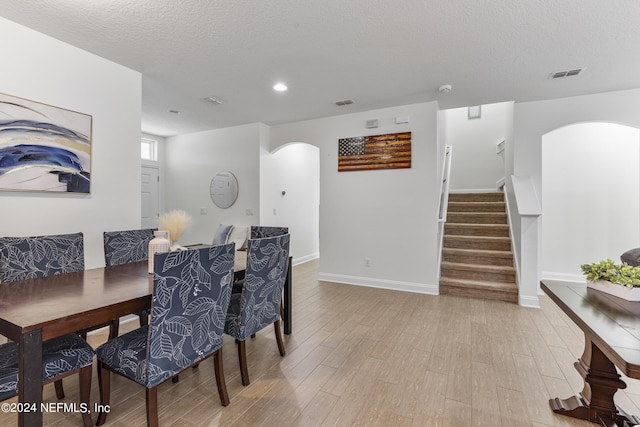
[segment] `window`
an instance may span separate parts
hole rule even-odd
[[[157,141],[152,139],[146,138],[141,138],[141,159],[146,160],[157,161]]]

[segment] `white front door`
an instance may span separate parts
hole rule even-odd
[[[159,193],[160,182],[159,181],[159,169],[154,167],[142,166],[141,171],[141,228],[157,228],[160,208],[159,203],[160,202]]]

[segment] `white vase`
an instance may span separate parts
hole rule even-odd
[[[167,231],[157,230],[159,231],[154,231],[154,238],[149,241],[148,250],[148,273],[153,275],[154,271],[154,255],[157,253],[170,252],[170,247],[169,232]]]
[[[628,288],[627,286],[616,284],[614,284],[608,281],[587,281],[587,287],[601,291],[629,301],[640,301],[640,288],[636,287],[632,288]]]

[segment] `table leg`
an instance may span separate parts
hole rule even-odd
[[[284,334],[290,335],[292,331],[292,257],[289,257],[288,262],[288,270],[286,279],[284,287]]]
[[[18,413],[18,427],[42,425],[43,420],[41,411],[42,395],[42,331],[39,329],[22,334],[19,344],[20,359],[19,362],[19,402],[26,404],[23,410]]]
[[[606,426],[621,426],[628,421],[635,423],[640,421],[637,417],[629,415],[618,409],[614,402],[614,395],[617,390],[626,388],[626,384],[621,379],[614,365],[589,338],[585,336],[585,347],[582,357],[573,364],[584,380],[584,386],[582,392],[578,395],[572,396],[566,399],[550,399],[549,403],[552,409],[556,413],[590,421]]]

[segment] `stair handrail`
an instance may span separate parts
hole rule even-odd
[[[440,193],[440,198],[438,212],[438,232],[439,244],[437,252],[438,256],[437,264],[438,272],[438,281],[440,277],[440,269],[443,246],[444,238],[444,227],[447,217],[449,193],[450,181],[450,174],[452,151],[452,145],[445,145],[445,149],[443,161],[441,186]]]
[[[445,145],[445,152],[443,160],[443,171],[442,176],[443,176],[441,184],[439,205],[438,214],[438,221],[442,223],[442,222],[446,222],[448,206],[448,202],[450,182],[450,172],[452,149],[452,145]]]

